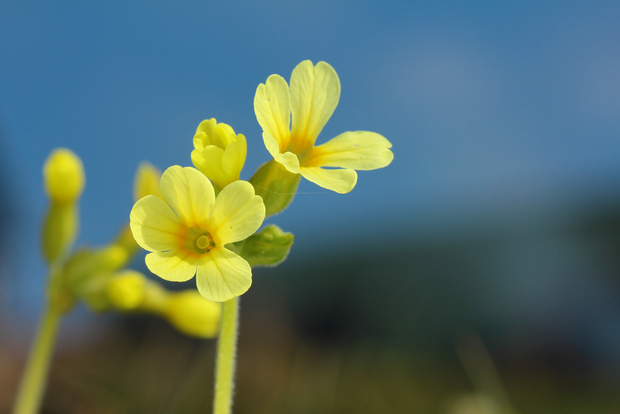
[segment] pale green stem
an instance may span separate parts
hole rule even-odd
[[[214,414],[231,414],[232,401],[234,386],[234,375],[236,352],[238,317],[238,297],[223,303],[221,326],[218,342],[216,371],[214,405]]]
[[[37,335],[31,349],[25,370],[21,382],[17,398],[14,407],[13,414],[34,414],[38,412],[42,401],[46,386],[51,359],[55,345],[58,330],[63,313],[53,305],[47,304],[45,310],[39,325]]]

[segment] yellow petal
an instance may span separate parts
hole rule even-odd
[[[355,187],[357,180],[357,173],[351,169],[327,169],[316,167],[301,167],[301,175],[310,181],[322,187],[342,194],[350,192]]]
[[[171,166],[163,174],[161,180],[161,189],[168,203],[172,209],[188,226],[193,227],[198,226],[206,221],[210,214],[214,204],[215,196],[214,190],[212,185],[204,174],[193,168],[189,167]]]
[[[246,292],[251,285],[252,281],[251,267],[245,260],[236,254],[224,248],[216,248],[207,255],[203,256],[198,267],[196,280],[198,291],[207,299],[218,302],[224,302],[229,300]]]
[[[217,197],[213,210],[210,223],[209,228],[216,232],[218,237],[223,244],[231,243],[245,239],[257,231],[261,226],[265,216],[265,207],[262,198],[255,195],[254,189],[252,185],[245,181],[235,181],[224,188]]]
[[[153,195],[148,195],[137,201],[133,207],[130,214],[130,227],[134,238],[139,245],[146,250],[151,251],[162,251],[174,249],[177,244],[177,235],[180,229],[181,221],[164,201]]]
[[[212,180],[214,184],[221,188],[229,182],[229,177],[223,169],[223,160],[225,152],[224,150],[213,145],[208,145],[201,151],[196,149],[192,151],[191,156],[193,165],[211,180]]]
[[[392,146],[388,140],[379,134],[373,132],[361,131],[350,131],[339,135],[325,143],[312,149],[308,158],[304,161],[303,165],[308,167],[315,166],[349,168],[357,170],[371,170],[385,167],[390,164],[393,159],[393,154],[390,149]]]
[[[226,185],[233,181],[238,179],[245,162],[247,154],[247,145],[245,137],[243,134],[238,134],[235,141],[229,144],[224,153],[222,160],[222,166],[224,171],[230,179]]]
[[[194,255],[190,252],[184,251],[178,251],[156,252],[148,254],[145,259],[146,265],[151,272],[165,280],[177,282],[182,282],[190,279],[196,274],[196,264],[200,256]]]
[[[288,84],[280,75],[271,75],[267,80],[265,84],[260,84],[257,89],[254,100],[254,108],[257,119],[264,131],[273,137],[278,143],[283,151],[288,145],[290,133],[290,115],[289,92]]]
[[[288,151],[282,154],[279,152],[279,148],[277,143],[273,137],[264,132],[263,137],[264,142],[267,149],[273,157],[275,161],[281,164],[290,172],[297,174],[299,174],[300,163],[298,157],[293,153]]]
[[[211,119],[202,121],[197,128],[194,138],[194,144],[195,148],[202,148],[208,145],[212,145],[214,144],[209,137],[213,137],[215,134],[215,130],[217,123],[216,118]]]
[[[298,139],[304,141],[302,148],[313,145],[316,139],[338,104],[340,93],[340,82],[337,74],[333,68],[325,62],[320,62],[314,67],[311,61],[307,60],[302,62],[294,69],[291,77],[290,96],[292,115],[292,127],[291,134],[292,140]],[[297,147],[301,145],[292,143]]]

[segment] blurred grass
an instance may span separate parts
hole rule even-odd
[[[269,309],[246,306],[242,320],[235,414],[298,413],[468,414],[479,390],[475,389],[455,355],[446,357],[442,352],[435,353],[383,344],[375,341],[347,343],[312,339],[296,333],[286,316]],[[112,330],[106,333],[96,345],[66,352],[61,349],[55,359],[43,413],[116,413],[120,414],[159,413],[203,413],[211,411],[215,342],[197,341],[179,335],[161,321],[144,317],[117,320]],[[523,365],[522,361],[511,361],[520,365],[516,370],[506,363],[499,371],[507,397],[520,413],[547,414],[618,413],[620,408],[618,378],[594,371],[560,375],[544,365]],[[2,375],[2,393],[14,390],[19,363],[11,361],[11,376]],[[2,399],[1,412],[8,413],[10,397]],[[508,411],[489,411],[495,413],[508,413]],[[7,362],[4,354],[4,369]]]

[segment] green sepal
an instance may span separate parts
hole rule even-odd
[[[49,208],[45,217],[42,234],[42,246],[43,254],[48,264],[53,263],[58,260],[63,260],[70,250],[77,234],[79,225],[78,212],[77,204],[56,204],[52,203]]]
[[[290,172],[283,166],[274,160],[272,160],[259,167],[249,181],[254,187],[256,195],[262,196],[266,209],[266,217],[279,213],[283,210],[290,204],[294,197],[301,177],[301,174],[294,174]]]
[[[294,234],[284,232],[275,225],[268,225],[259,232],[251,236],[242,243],[237,253],[242,256],[252,267],[261,266],[274,266],[285,260],[293,244],[294,238]]]
[[[93,312],[100,313],[106,312],[112,308],[106,289],[108,282],[113,275],[103,273],[98,275],[93,275],[87,280],[79,286],[79,297]]]

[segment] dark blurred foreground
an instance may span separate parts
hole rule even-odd
[[[300,244],[297,252],[279,268],[256,271],[254,287],[242,298],[240,342],[235,414],[321,413],[428,413],[451,414],[533,413],[620,413],[620,206],[614,205],[572,219],[534,222],[509,229],[492,226],[465,225],[460,233],[421,242],[410,234],[390,235],[383,240],[363,240],[356,246],[338,246],[337,239],[312,249]],[[160,320],[139,316],[92,316],[91,339],[59,348],[53,363],[50,383],[45,402],[44,413],[206,413],[211,411],[215,341],[198,341],[181,336]],[[18,350],[13,338],[15,326],[4,326],[0,331],[0,412],[9,413],[24,360],[26,348]]]

